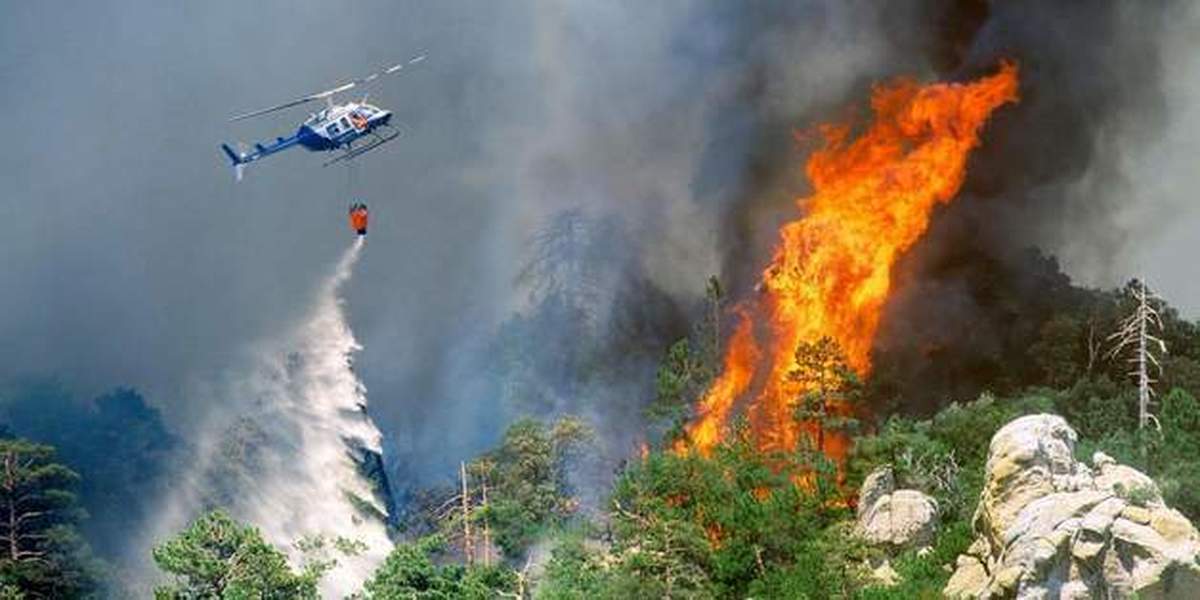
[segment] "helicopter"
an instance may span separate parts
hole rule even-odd
[[[308,117],[291,137],[278,137],[270,143],[255,143],[253,152],[235,151],[228,143],[220,146],[233,165],[236,180],[241,181],[246,165],[297,145],[312,151],[343,152],[340,156],[326,162],[323,167],[345,160],[350,160],[397,138],[403,133],[391,124],[392,112],[367,103],[367,94],[358,102],[335,103],[333,99],[335,95],[371,82],[382,76],[399,72],[406,66],[422,62],[427,55],[421,54],[406,61],[336,87],[274,106],[234,116],[229,121],[236,122],[315,101],[324,100],[326,104],[324,108]],[[355,146],[355,142],[367,138],[365,145]]]

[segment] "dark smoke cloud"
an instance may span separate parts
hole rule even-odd
[[[1077,305],[1082,299],[1057,261],[1045,255],[1062,256],[1066,273],[1082,277],[1082,282],[1112,286],[1143,272],[1128,259],[1164,221],[1137,232],[1122,215],[1162,213],[1163,201],[1145,195],[1146,177],[1127,168],[1128,158],[1151,150],[1168,128],[1178,124],[1178,115],[1168,109],[1170,61],[1178,59],[1163,43],[1171,34],[1173,9],[1126,4],[1010,2],[993,2],[959,64],[949,69],[949,77],[973,76],[1008,58],[1021,64],[1021,103],[1001,110],[989,124],[984,145],[973,155],[961,196],[938,216],[922,242],[897,266],[896,289],[879,335],[879,366],[900,380],[906,409],[922,410],[977,394],[983,384],[1003,389],[1030,380],[1028,347],[1053,311]],[[1170,299],[1193,311],[1197,297],[1186,295]],[[1181,263],[1166,272],[1178,278]],[[1186,186],[1190,176],[1170,185]]]

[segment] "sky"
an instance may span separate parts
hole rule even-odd
[[[123,2],[9,2],[0,7],[0,114],[8,115],[0,171],[0,377],[55,376],[84,395],[127,384],[143,391],[179,432],[221,404],[204,393],[247,356],[245,349],[286,329],[307,305],[321,279],[351,240],[344,213],[353,200],[370,204],[372,233],[355,277],[346,291],[350,322],[364,348],[356,365],[384,434],[425,430],[431,448],[481,401],[460,389],[447,365],[523,305],[517,279],[531,236],[551,216],[570,207],[619,218],[639,246],[629,250],[659,287],[682,302],[700,295],[705,277],[728,267],[730,211],[738,207],[765,147],[796,158],[791,133],[865,95],[871,81],[903,74],[930,78],[936,71],[924,57],[897,55],[904,29],[919,29],[919,11],[885,10],[873,2],[806,2],[739,8],[726,3],[397,1],[319,2],[174,2],[131,0]],[[1120,16],[1153,24],[1116,32],[1147,36],[1162,76],[1152,80],[1155,103],[1096,126],[1103,157],[1046,189],[1078,211],[1039,226],[1039,239],[1081,283],[1109,286],[1142,271],[1186,316],[1200,318],[1200,285],[1193,264],[1200,218],[1194,197],[1200,116],[1200,14],[1185,2],[1179,8]],[[288,135],[306,115],[304,108],[232,124],[227,117],[327,88],[422,52],[428,60],[372,88],[371,102],[393,111],[410,135],[347,166],[321,168],[326,157],[293,150],[252,165],[243,183],[235,183],[218,144]],[[1086,213],[1096,195],[1121,197],[1100,235]],[[767,218],[750,220],[748,237],[769,244],[779,214],[766,209]],[[800,187],[776,189],[785,207]],[[1049,26],[1036,32],[1049,45],[1059,33]]]

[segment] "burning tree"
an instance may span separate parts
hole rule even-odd
[[[737,402],[748,401],[746,413],[757,444],[761,450],[794,450],[804,427],[794,416],[795,383],[788,375],[797,368],[794,353],[799,344],[830,338],[843,350],[847,365],[861,376],[870,370],[870,352],[890,288],[893,264],[927,231],[934,208],[951,201],[963,183],[969,155],[980,144],[982,130],[996,108],[1018,100],[1017,66],[1006,63],[994,74],[972,82],[920,85],[908,79],[875,88],[872,100],[874,119],[864,130],[841,124],[820,128],[826,143],[807,160],[806,171],[813,193],[796,201],[803,216],[782,226],[773,257],[763,272],[757,295],[736,306],[737,320],[726,348],[722,370],[698,403],[698,417],[687,429],[687,439],[704,455],[719,443]],[[825,451],[836,459],[844,454],[848,441],[842,436],[825,436]]]
[[[1153,423],[1156,429],[1161,429],[1158,419],[1149,411],[1155,394],[1152,386],[1157,380],[1152,377],[1151,369],[1157,370],[1161,377],[1162,367],[1158,354],[1165,354],[1167,350],[1165,342],[1153,332],[1162,333],[1163,323],[1156,305],[1160,300],[1143,281],[1136,280],[1131,287],[1131,294],[1136,303],[1132,313],[1120,322],[1119,329],[1108,338],[1116,343],[1109,352],[1109,357],[1114,358],[1131,349],[1133,354],[1127,360],[1134,366],[1128,374],[1136,379],[1138,387],[1138,421],[1140,429],[1144,429],[1148,423]]]
[[[824,453],[826,449],[826,431],[844,432],[855,426],[856,422],[852,417],[842,416],[846,406],[852,403],[858,394],[861,387],[860,379],[847,362],[845,355],[835,340],[827,336],[815,342],[801,342],[794,354],[795,366],[787,378],[801,390],[794,412],[796,420],[811,427],[816,451]]]

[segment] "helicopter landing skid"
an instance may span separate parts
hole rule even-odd
[[[402,131],[397,130],[388,134],[382,135],[375,134],[376,139],[364,146],[359,147],[346,150],[344,154],[326,162],[321,166],[326,167],[342,161],[350,160],[360,155],[370,151],[382,145],[394,140],[402,135]]]

